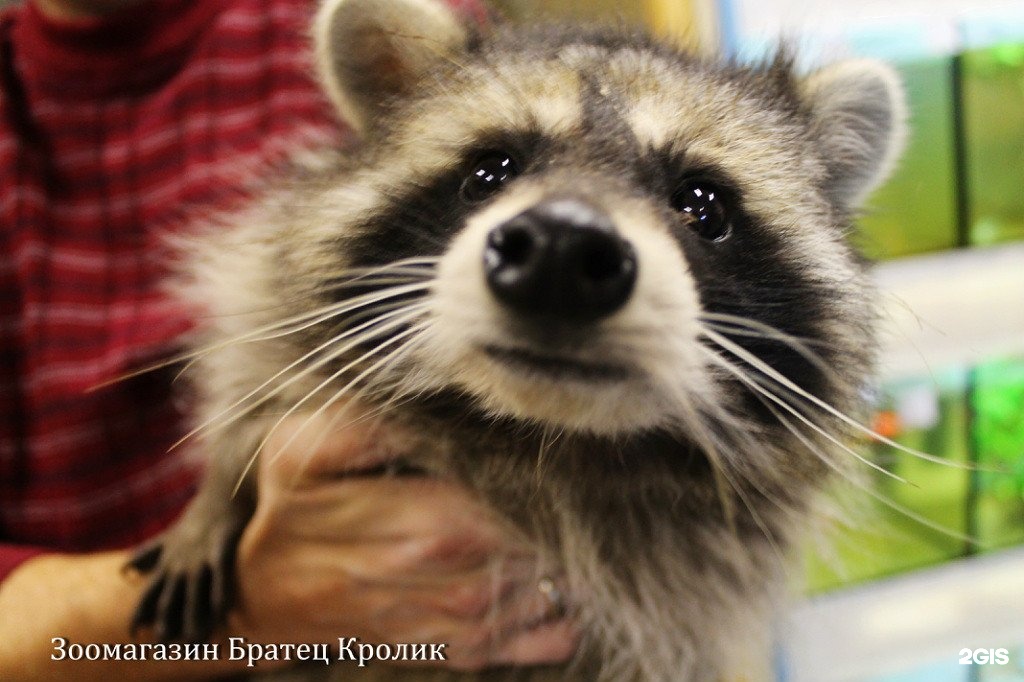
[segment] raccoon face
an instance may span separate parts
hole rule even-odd
[[[421,355],[428,385],[438,386],[453,379],[493,413],[579,430],[608,432],[656,425],[679,411],[672,401],[672,386],[709,398],[715,389],[706,379],[697,350],[699,299],[680,247],[659,222],[642,219],[653,212],[642,196],[633,198],[602,176],[589,181],[568,171],[531,179],[527,175],[484,208],[472,214],[440,260],[431,308],[430,342]],[[596,189],[603,186],[617,202],[601,201]],[[575,192],[561,189],[579,183],[583,186]]]
[[[884,177],[900,144],[902,118],[900,92],[889,69],[873,63],[848,63],[798,79],[784,59],[750,69],[712,64],[635,35],[560,30],[476,35],[436,0],[343,0],[326,3],[317,19],[318,56],[326,87],[339,109],[368,138],[367,155],[352,184],[339,191],[339,212],[359,186],[363,217],[343,246],[350,266],[373,267],[422,259],[434,270],[422,294],[415,342],[402,359],[401,393],[416,395],[456,391],[492,415],[607,436],[651,428],[685,428],[741,409],[756,393],[730,370],[760,362],[835,404],[853,393],[869,360],[865,336],[871,320],[860,267],[844,240],[850,216],[863,197]]]

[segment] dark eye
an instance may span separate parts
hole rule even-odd
[[[692,230],[702,238],[712,241],[721,241],[728,237],[731,231],[731,226],[722,193],[713,183],[695,180],[685,182],[672,197],[672,205],[678,211]]]
[[[482,201],[492,195],[508,181],[518,174],[518,167],[511,155],[500,151],[492,151],[484,154],[477,160],[461,185],[460,194],[465,201],[473,203]]]

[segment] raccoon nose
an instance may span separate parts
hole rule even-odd
[[[543,202],[519,214],[495,228],[488,235],[484,259],[487,285],[498,300],[517,312],[529,315],[544,315],[580,321],[593,321],[609,315],[624,305],[633,291],[637,272],[637,261],[633,247],[618,234],[610,218],[592,206],[577,199],[557,199]]]

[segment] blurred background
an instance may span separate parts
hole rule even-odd
[[[881,58],[900,69],[909,96],[912,136],[898,172],[870,201],[855,239],[872,260],[885,305],[883,366],[875,394],[875,431],[954,465],[947,466],[906,455],[874,438],[859,443],[864,454],[911,483],[873,474],[849,506],[854,508],[805,549],[805,575],[793,580],[803,600],[789,620],[780,624],[780,681],[916,682],[1024,681],[1024,2],[978,0],[507,0],[495,3],[512,19],[563,18],[640,22],[695,49],[753,60],[784,40],[797,47],[803,68],[851,56]],[[1006,663],[959,663],[965,649],[1006,649]]]

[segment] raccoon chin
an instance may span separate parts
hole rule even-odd
[[[514,370],[553,380],[572,381],[589,384],[605,384],[629,380],[635,372],[629,367],[622,364],[598,361],[588,361],[565,355],[538,352],[529,348],[487,344],[480,349],[496,362]]]
[[[456,379],[461,388],[472,396],[483,411],[494,416],[543,425],[551,428],[608,437],[652,429],[668,424],[669,410],[640,369],[629,365],[582,360],[571,356],[546,355],[528,348],[488,344],[473,348],[462,360]]]

